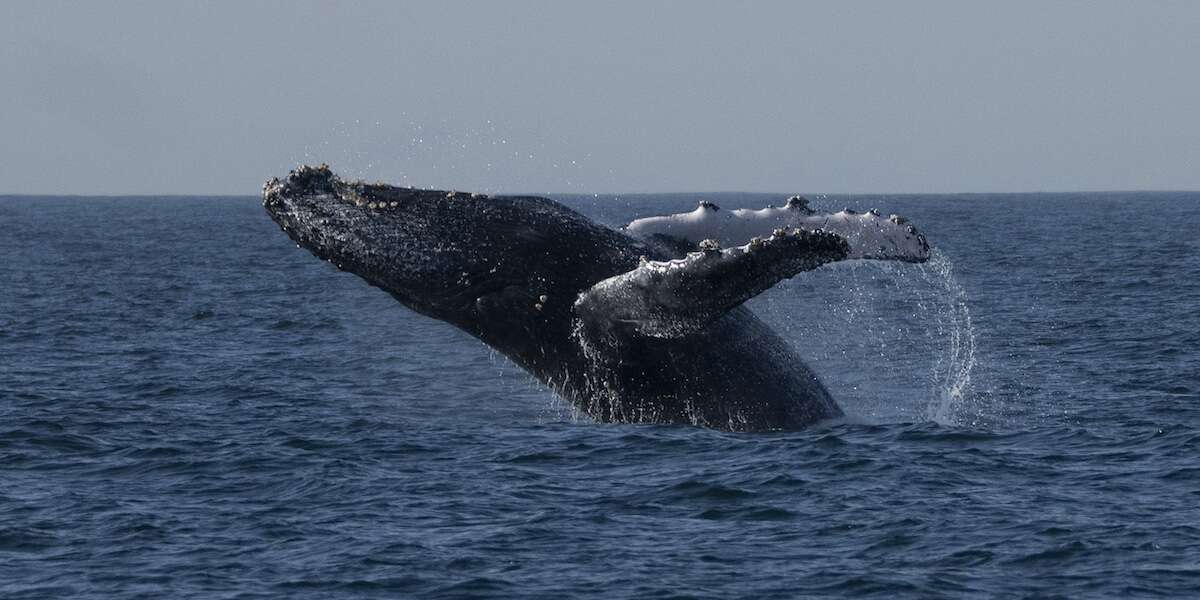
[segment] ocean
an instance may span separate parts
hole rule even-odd
[[[425,598],[1182,597],[1200,592],[1200,193],[1109,193],[811,197],[816,209],[877,208],[911,217],[936,249],[933,260],[923,264],[849,262],[801,274],[751,301],[750,306],[794,343],[847,413],[847,417],[789,433],[738,434],[681,426],[592,423],[485,346],[449,326],[412,313],[382,292],[294,247],[252,197],[0,197],[0,598],[250,598],[419,597]],[[602,222],[617,226],[635,217],[690,209],[703,198],[727,208],[780,204],[787,194],[669,194],[558,198]]]

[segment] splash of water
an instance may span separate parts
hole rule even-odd
[[[925,415],[927,419],[943,425],[959,425],[957,418],[967,399],[971,384],[971,375],[976,362],[976,342],[965,291],[954,276],[952,263],[943,253],[935,252],[930,261],[920,266],[923,276],[938,292],[932,300],[937,304],[931,312],[937,328],[937,337],[942,340],[943,349],[935,355],[930,377],[932,394]]]
[[[979,422],[983,409],[971,383],[976,361],[976,340],[965,290],[954,277],[952,261],[936,249],[927,263],[916,265],[879,261],[850,261],[829,265],[786,282],[751,303],[752,307],[795,345],[800,355],[810,360],[852,420],[880,423],[930,421],[945,425],[971,425]]]
[[[786,337],[794,340],[801,355],[812,361],[852,420],[880,423],[927,421],[950,426],[977,426],[989,419],[988,409],[972,384],[977,361],[976,338],[965,289],[956,280],[951,259],[935,249],[928,263],[916,265],[874,261],[852,261],[831,266],[789,281],[751,303],[752,307]],[[530,405],[539,407],[538,422],[591,422],[590,417],[528,376],[511,376],[521,371],[493,351],[491,355],[500,372],[503,386],[507,394],[530,397]]]

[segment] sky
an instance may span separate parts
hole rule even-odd
[[[1200,189],[1200,2],[525,2],[2,2],[0,9],[0,194],[258,194],[263,181],[299,164],[328,162],[341,175],[420,186],[487,192],[620,192],[761,191],[788,193],[897,193]]]

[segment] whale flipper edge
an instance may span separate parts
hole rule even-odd
[[[722,249],[712,239],[701,242],[698,250],[679,259],[664,261],[645,260],[635,269],[599,282],[581,294],[575,304],[575,313],[589,326],[608,330],[614,328],[630,328],[642,335],[664,338],[680,337],[697,332],[719,317],[782,280],[848,256],[850,247],[842,236],[820,230],[778,229],[768,237],[753,239],[745,245]]]

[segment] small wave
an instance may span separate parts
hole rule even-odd
[[[19,553],[38,553],[57,546],[59,542],[58,537],[33,529],[16,527],[18,528],[0,528],[0,551]]]
[[[560,454],[550,451],[537,451],[520,454],[502,461],[513,464],[531,464],[557,462],[563,458]]]
[[[1087,552],[1089,547],[1080,541],[1074,541],[1054,547],[1031,553],[1006,561],[1013,565],[1058,564]]]
[[[742,489],[704,482],[696,480],[686,480],[668,488],[671,494],[679,499],[703,499],[730,500],[751,497],[753,493]]]
[[[728,520],[751,521],[786,521],[795,519],[800,516],[796,513],[786,509],[770,506],[748,506],[750,507],[727,508],[708,508],[694,516],[700,519],[718,521]]]

